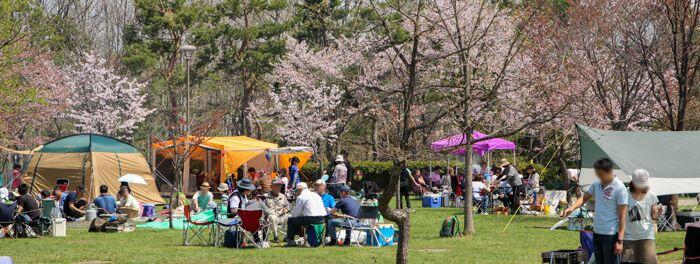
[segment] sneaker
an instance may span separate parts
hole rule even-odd
[[[331,239],[328,243],[324,244],[327,246],[336,246],[338,245],[338,241],[336,240]]]
[[[274,243],[279,243],[279,240],[277,236],[275,236],[272,241]]]
[[[259,243],[258,242],[258,247],[261,248],[270,248],[270,244],[266,241],[264,241]]]
[[[287,240],[285,243],[284,247],[296,247],[297,245],[296,241],[292,240]]]

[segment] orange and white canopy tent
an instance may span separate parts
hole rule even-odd
[[[182,154],[188,148],[188,144],[198,145],[196,148],[191,149],[190,157],[196,157],[203,154],[202,149],[211,149],[220,151],[223,168],[223,175],[227,175],[236,174],[238,168],[255,158],[259,157],[266,158],[265,155],[278,156],[279,167],[284,168],[288,167],[289,159],[294,156],[299,157],[302,165],[308,161],[312,155],[310,148],[302,147],[295,147],[279,148],[277,144],[263,141],[244,136],[218,137],[203,137],[189,136],[188,138],[182,137],[176,140],[177,148]],[[172,157],[173,153],[173,140],[155,142],[152,146],[154,151],[165,157]],[[226,177],[221,177],[220,181],[225,183]],[[267,156],[268,162],[271,158]]]

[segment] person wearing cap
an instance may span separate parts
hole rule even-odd
[[[193,207],[192,210],[196,213],[202,212],[208,208],[216,206],[213,195],[210,191],[210,187],[209,182],[206,181],[201,184],[198,191],[193,195],[192,200]]]
[[[624,233],[624,237],[622,259],[622,263],[657,263],[654,227],[654,220],[658,220],[661,213],[662,207],[657,205],[659,202],[657,196],[649,191],[649,187],[648,183],[649,177],[649,173],[643,169],[636,169],[631,176],[632,180],[629,186],[629,195],[627,211],[626,226]]]
[[[324,206],[329,213],[334,208],[336,203],[335,200],[332,195],[328,194],[326,190],[326,182],[320,179],[314,183],[314,189],[316,193],[320,196],[321,196]]]
[[[337,155],[335,159],[336,164],[334,168],[331,176],[328,181],[328,189],[330,194],[335,198],[339,198],[339,190],[341,187],[346,185],[347,181],[348,170],[344,162],[344,157],[341,155]]]
[[[309,190],[307,184],[302,182],[297,185],[296,191],[297,197],[295,205],[293,209],[292,216],[288,219],[287,228],[287,232],[285,240],[287,246],[294,246],[296,245],[294,241],[295,236],[300,233],[301,227],[314,224],[322,224],[324,223],[327,212],[323,204],[321,197],[316,193]]]
[[[593,242],[595,259],[597,264],[617,263],[619,257],[622,253],[623,249],[623,239],[626,231],[627,215],[627,209],[629,194],[622,181],[615,177],[613,170],[614,166],[611,160],[607,158],[598,159],[594,164],[594,170],[598,180],[590,186],[583,196],[579,197],[575,203],[562,212],[562,217],[566,217],[594,197],[595,201],[595,216],[593,226]]]
[[[499,180],[507,180],[509,184],[511,189],[508,195],[511,201],[510,203],[513,214],[517,213],[520,206],[520,193],[524,191],[523,186],[522,179],[517,170],[506,158],[502,158],[497,165],[502,168],[501,177],[500,175]]]
[[[280,179],[277,179],[272,182],[270,195],[265,201],[264,211],[267,217],[268,221],[271,225],[273,233],[273,242],[278,242],[278,231],[281,226],[286,224],[288,219],[291,215],[291,205],[285,196],[281,192],[284,187],[285,182]]]
[[[227,211],[229,218],[235,217],[240,209],[245,209],[248,205],[250,201],[249,199],[252,193],[256,188],[253,184],[252,180],[246,178],[237,181],[237,189],[230,195],[228,204]]]
[[[340,227],[355,226],[359,225],[356,219],[358,218],[359,214],[360,205],[357,200],[350,196],[351,189],[347,186],[342,186],[339,191],[341,197],[332,212],[333,219],[330,220],[328,224],[327,235],[329,235],[331,239],[327,245],[337,245],[338,241],[337,242],[336,228]],[[346,238],[344,242],[344,246],[349,246],[351,241],[351,230],[346,228]]]
[[[63,210],[65,215],[67,219],[72,221],[85,215],[85,211],[84,210],[87,204],[85,199],[86,193],[86,189],[84,185],[80,185],[76,187],[75,192],[70,192],[66,197],[63,204]]]

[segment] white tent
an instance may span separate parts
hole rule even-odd
[[[596,180],[593,165],[596,160],[607,157],[615,163],[615,175],[625,182],[629,182],[631,173],[637,169],[644,169],[650,172],[650,181],[651,191],[658,195],[690,193],[700,193],[700,131],[665,131],[649,132],[627,131],[612,131],[596,129],[579,125],[577,129],[580,143],[581,159],[579,181],[579,185],[589,185]]]

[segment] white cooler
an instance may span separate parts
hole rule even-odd
[[[66,219],[62,218],[56,218],[51,220],[52,224],[51,231],[54,237],[65,237],[66,235],[66,226],[67,222]]]

